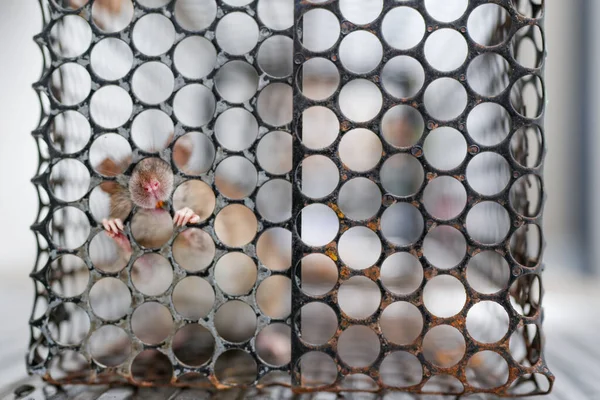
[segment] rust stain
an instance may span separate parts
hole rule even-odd
[[[336,203],[332,202],[329,202],[327,205],[335,212],[340,219],[344,219],[345,217],[344,213],[341,210]]]

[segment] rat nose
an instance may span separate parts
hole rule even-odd
[[[160,186],[160,183],[157,181],[159,180],[152,180],[144,185],[144,188],[146,192],[150,193],[154,192],[158,190]]]

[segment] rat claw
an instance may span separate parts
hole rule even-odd
[[[114,230],[110,220],[108,220],[104,223],[104,227],[107,233],[111,235],[114,235],[116,232]]]
[[[184,226],[191,222],[192,223],[196,223],[200,222],[200,217],[196,214],[195,214],[193,210],[188,207],[184,207],[176,212],[173,219],[174,223],[178,226]]]
[[[179,220],[178,218],[177,226],[179,226],[180,227],[185,225],[185,220],[186,210],[184,209],[180,211]]]
[[[102,224],[106,232],[107,236],[114,240],[125,252],[131,253],[131,246],[128,239],[122,232],[124,225],[121,219],[115,218],[117,219],[103,219]]]
[[[188,221],[190,217],[190,212],[192,211],[188,209],[185,209],[184,213],[180,222],[181,222],[181,226],[183,226],[187,225]]]
[[[124,225],[120,219],[103,219],[102,224],[104,228],[109,236],[109,237],[113,238],[117,235],[121,233],[119,232],[124,229]]]
[[[109,223],[110,227],[111,225],[112,231],[116,234],[118,234],[118,228],[114,220],[110,220]]]
[[[179,210],[178,210],[176,214],[177,218],[176,222],[177,226],[183,226],[184,224],[185,215],[188,209],[189,208],[185,207]]]
[[[183,226],[188,224],[193,215],[193,211],[189,209],[187,209],[185,213],[184,219],[182,225]]]

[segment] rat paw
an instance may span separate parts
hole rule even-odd
[[[184,226],[190,223],[194,224],[200,222],[200,218],[193,210],[188,207],[184,207],[176,212],[173,218],[174,223],[178,226]]]
[[[102,222],[104,229],[106,230],[109,237],[113,238],[118,235],[123,231],[124,227],[122,220],[118,218],[114,218],[116,219],[103,219]]]
[[[108,236],[114,240],[125,252],[131,252],[131,245],[127,237],[122,232],[124,226],[122,220],[117,218],[118,219],[103,219],[102,222],[103,226],[106,231]]]

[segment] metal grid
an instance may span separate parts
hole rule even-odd
[[[293,342],[293,385],[301,389],[340,390],[350,387],[374,390],[398,389],[410,392],[447,393],[493,392],[500,395],[523,394],[523,379],[535,379],[526,390],[540,394],[550,389],[551,376],[541,355],[541,338],[530,336],[534,326],[541,330],[542,313],[532,294],[539,284],[541,239],[534,237],[541,225],[541,136],[529,142],[516,132],[531,125],[541,128],[543,43],[533,53],[535,66],[523,67],[518,48],[526,40],[534,40],[535,26],[543,29],[542,6],[536,2],[472,1],[448,23],[432,17],[434,1],[364,2],[353,11],[346,1],[305,1],[296,3],[297,34],[295,40],[294,131],[303,142],[303,114],[322,106],[341,127],[330,145],[320,148],[311,142],[294,146],[294,168],[301,168],[308,159],[323,156],[334,163],[332,183],[320,192],[299,179],[294,187],[294,214],[303,217],[294,230],[293,314],[296,318]],[[467,273],[471,260],[482,251],[494,251],[510,265],[510,277],[498,291],[484,294],[476,290]],[[426,139],[443,126],[455,129],[468,143],[463,159],[444,171],[428,160]],[[343,160],[343,139],[362,128],[379,135],[382,152],[368,169],[354,168]],[[304,292],[301,277],[307,255],[322,254],[334,260],[339,274],[330,291],[317,294]],[[427,203],[428,187],[442,177],[449,177],[466,192],[461,208],[440,218]],[[400,294],[387,286],[382,273],[386,262],[401,253],[412,255],[422,268],[411,273],[418,285]],[[340,71],[332,92],[319,98],[301,86],[305,66],[316,61],[336,66],[331,70]],[[492,192],[482,184],[476,189],[477,156],[494,153],[510,167],[508,179]],[[464,39],[467,49],[464,60],[443,70],[446,64],[430,56],[430,50],[440,38],[435,33],[450,29]],[[364,177],[374,184],[372,190],[379,203],[362,214],[345,203],[343,188]],[[470,130],[468,117],[482,103],[499,104],[506,111],[483,122],[492,132],[508,123],[508,134],[499,140]],[[475,306],[492,302],[498,305],[507,326],[499,327],[492,311],[485,316],[491,336],[471,331],[469,311]],[[375,40],[357,50],[367,57],[371,46],[382,50],[371,65],[355,65],[345,43],[359,33]],[[414,63],[423,75],[420,82],[416,73],[399,89],[386,78],[386,68],[397,60]],[[318,337],[308,331],[321,320],[302,318],[301,313],[310,307],[333,310],[335,330]],[[400,336],[383,322],[387,308],[407,310],[393,321],[397,329],[422,324],[422,330]],[[407,111],[394,123],[418,127],[401,137],[391,135],[385,117],[402,107]],[[526,341],[532,346],[525,359],[519,359],[509,342],[524,328]],[[409,182],[403,187],[394,186],[385,175],[386,165],[404,157],[394,173]],[[500,208],[487,211],[479,230],[469,215],[476,207],[492,203]],[[311,231],[317,207],[321,219],[332,220],[325,233],[317,238]],[[501,180],[495,160],[488,161],[480,171],[486,180]],[[442,302],[452,303],[458,295],[458,307],[443,308],[427,291],[440,293]],[[522,161],[536,147],[540,158],[530,165]],[[474,18],[486,19],[485,35],[476,31]],[[445,80],[457,87],[445,90],[435,84]],[[488,82],[480,82],[477,72],[492,77]],[[476,57],[493,54],[506,61]],[[320,14],[321,24],[306,22]],[[368,295],[382,298],[370,304]],[[535,196],[540,205],[531,211]],[[366,3],[378,11],[369,14]],[[435,252],[445,248],[449,251],[441,256]],[[532,13],[530,19],[516,10]],[[449,8],[464,2],[448,2]],[[329,32],[322,28],[331,20]],[[363,260],[352,251],[367,255]],[[328,33],[327,40],[315,40]],[[409,263],[397,264],[399,270]]]
[[[542,358],[541,309],[541,228],[543,136],[543,5],[536,1],[479,0],[447,2],[451,7],[436,9],[436,1],[304,1],[232,0],[195,2],[159,0],[115,1],[41,1],[45,28],[36,38],[45,57],[42,78],[34,85],[42,105],[41,125],[34,133],[40,153],[40,167],[34,181],[40,197],[40,213],[34,226],[40,254],[32,275],[37,296],[31,320],[29,370],[52,382],[127,382],[137,385],[213,386],[289,384],[297,391],[397,390],[432,393],[492,392],[503,396],[549,392],[554,379]],[[112,241],[103,235],[97,205],[98,190],[113,182],[125,185],[138,160],[158,156],[172,167],[176,188],[186,181],[204,182],[214,202],[203,221],[191,227],[203,230],[190,257],[198,261],[214,243],[214,252],[202,266],[183,265],[177,253],[178,228],[160,245],[150,246],[138,242],[132,227],[136,209],[124,220],[133,254],[119,268]],[[141,291],[135,260],[145,254],[160,254],[170,267],[169,285],[157,294]],[[228,291],[216,270],[220,259],[232,253],[254,266],[255,278],[244,278],[249,287]],[[131,149],[119,171],[98,168],[94,145],[115,132]],[[446,168],[434,163],[435,136],[452,127],[464,140],[466,147],[457,164]],[[110,38],[126,45],[132,64],[115,78],[116,60],[102,77],[94,49]],[[136,135],[135,122],[147,110],[155,110],[172,122],[171,135],[149,145]],[[214,63],[204,71],[197,59],[191,72],[176,60],[181,43],[193,37],[214,50]],[[465,59],[448,70],[450,61],[429,56],[443,30],[457,32],[464,42]],[[136,24],[151,15],[174,32],[163,51],[136,38]],[[449,191],[465,205],[453,214],[430,204],[442,195],[431,188],[440,177],[449,177],[464,193]],[[202,285],[180,290],[184,297],[213,290],[214,300],[203,298],[190,315],[178,308],[175,292],[179,281],[203,278]],[[204,139],[203,167],[195,170],[178,160],[189,133]],[[220,212],[233,205],[249,210],[256,221],[251,238],[232,244],[243,232],[243,214],[223,228]],[[256,177],[251,188],[227,175],[219,182],[219,166],[234,159]],[[151,63],[158,68],[146,74],[146,88],[173,79],[165,97],[156,100],[136,84],[136,73]],[[218,132],[222,120],[236,120],[256,133],[232,141]],[[85,28],[74,28],[64,20],[77,15],[89,29],[89,42],[77,51],[68,47],[69,37],[87,37]],[[456,282],[466,299],[456,311],[433,313],[434,306],[453,301]],[[480,103],[497,103],[505,112],[484,112],[472,126],[469,117]],[[472,332],[469,310],[484,301],[501,309],[486,309]],[[381,47],[381,58],[370,66],[352,51]],[[119,122],[121,107],[110,107],[116,92],[130,100],[132,110]],[[374,144],[376,160],[356,166],[345,154],[367,153]],[[367,32],[376,44],[351,44],[350,35]],[[458,97],[434,85],[442,79],[460,86]],[[293,151],[293,165],[276,164],[272,155]],[[195,89],[198,102],[185,114],[194,97],[178,102],[177,95]],[[308,258],[319,253],[335,264],[333,276],[321,262]],[[115,91],[100,107],[91,103],[107,87]],[[146,325],[135,327],[135,312],[150,303],[156,306],[141,313]],[[332,114],[339,128],[330,139],[324,128]],[[164,337],[148,341],[144,329],[164,331]],[[398,275],[401,269],[416,262],[421,272]],[[171,320],[166,328],[154,319],[165,310]],[[287,59],[261,60],[262,53],[289,55]],[[453,104],[464,98],[464,108],[446,118]],[[377,208],[363,195],[376,187]],[[470,271],[487,268],[482,285]],[[176,210],[177,189],[167,208],[171,216]],[[466,6],[448,23],[443,14],[460,8]],[[478,255],[486,252],[504,259],[501,263]],[[489,182],[503,183],[507,184],[491,194]],[[87,132],[76,122],[81,116],[90,123]],[[503,358],[505,370],[489,354],[486,349]],[[60,68],[65,64],[78,64],[80,72]],[[372,186],[350,186],[365,177]],[[407,12],[418,20],[412,20],[393,19]],[[223,317],[225,304],[239,307]],[[59,162],[74,159],[85,169]],[[478,158],[486,154],[496,154],[504,160]],[[388,261],[409,254],[413,261]],[[439,286],[428,285],[437,276],[443,277]],[[449,148],[441,159],[450,159],[455,149]],[[457,331],[433,329],[447,324]],[[308,309],[317,302],[326,309]],[[292,354],[286,358],[290,335]],[[112,282],[100,290],[98,282]]]
[[[39,129],[34,133],[42,154],[40,170],[34,181],[42,199],[38,221],[33,227],[40,245],[40,257],[34,274],[37,301],[32,322],[32,349],[28,360],[30,371],[43,374],[49,380],[59,381],[51,372],[52,367],[69,372],[74,367],[77,374],[67,374],[66,380],[95,383],[119,381],[141,384],[147,380],[159,384],[224,386],[231,381],[252,385],[270,371],[287,370],[286,361],[280,366],[269,365],[258,356],[255,344],[257,335],[267,326],[275,322],[285,325],[285,319],[267,316],[256,300],[257,289],[272,276],[279,275],[289,282],[287,265],[276,271],[269,269],[256,253],[261,234],[273,227],[288,228],[289,217],[275,223],[263,218],[256,206],[261,187],[277,179],[290,185],[287,171],[274,175],[264,170],[256,156],[258,143],[270,131],[290,131],[285,115],[291,113],[291,89],[288,77],[273,77],[264,72],[257,61],[260,46],[268,37],[291,37],[291,27],[278,31],[271,30],[257,18],[257,1],[241,7],[222,2],[202,2],[200,11],[213,12],[212,18],[200,14],[200,21],[186,18],[185,12],[196,12],[193,2],[181,5],[169,1],[157,8],[145,7],[161,2],[92,2],[72,10],[67,2],[42,1],[45,19],[44,31],[35,38],[46,56],[43,77],[35,86],[45,107]],[[147,157],[159,157],[173,168],[176,189],[185,182],[202,182],[209,187],[214,209],[208,211],[206,220],[193,226],[206,232],[194,256],[214,243],[214,255],[207,265],[189,267],[179,264],[175,242],[181,229],[174,231],[165,244],[143,247],[136,239],[130,223],[135,218],[136,210],[125,220],[133,254],[126,264],[112,269],[94,262],[93,244],[98,235],[100,252],[110,253],[110,246],[92,206],[94,189],[99,184],[129,178],[136,162]],[[106,133],[115,132],[125,138],[133,150],[131,162],[117,178],[101,174],[91,155],[94,144]],[[155,110],[173,121],[175,135],[166,147],[158,152],[145,151],[131,132],[137,117],[147,110]],[[94,49],[108,38],[115,38],[130,47],[135,60],[127,73],[114,81],[103,79],[95,69]],[[158,254],[167,259],[172,271],[171,282],[160,292],[145,293],[135,286],[135,260],[144,254]],[[227,294],[218,284],[214,269],[221,258],[233,253],[255,266],[254,282],[237,295]],[[255,169],[255,183],[241,199],[229,198],[219,192],[218,166],[234,156],[246,160],[243,167]],[[213,148],[208,170],[198,174],[187,173],[175,160],[177,139],[195,131]],[[214,67],[192,79],[178,68],[175,52],[179,44],[192,37],[200,38],[204,45],[215,49]],[[163,305],[172,317],[167,337],[149,344],[135,329],[134,313],[147,302]],[[143,42],[136,43],[135,24],[150,16],[158,16],[175,30],[173,43],[165,51],[149,56]],[[154,104],[135,91],[136,72],[150,63],[163,66],[167,77],[172,74],[174,84],[167,97]],[[219,33],[219,24],[232,15],[243,21],[256,36],[250,50],[234,56],[224,51]],[[243,118],[255,127],[252,140],[242,149],[218,139],[215,133],[219,117],[234,109],[239,113],[228,118]],[[219,308],[234,301],[250,307],[228,317],[250,317],[250,337],[231,334],[225,340],[215,321]],[[90,46],[75,57],[62,57],[70,49],[59,48],[56,43],[72,32],[64,19],[73,15],[86,21],[91,30]],[[58,137],[72,145],[84,132],[66,127],[61,133],[53,123],[65,110],[74,110],[90,122],[92,135],[89,141],[85,136],[79,150],[67,155]],[[81,181],[74,181],[72,169],[64,173],[68,178],[65,183],[52,174],[53,168],[64,159],[82,162],[92,178],[81,197],[69,202],[61,201],[72,187],[81,188]],[[83,66],[93,81],[89,95],[72,106],[65,106],[60,95],[68,95],[68,83],[79,89],[84,81],[73,74],[62,74],[59,81],[52,79],[66,62]],[[223,242],[215,222],[223,210],[232,206],[242,210],[229,225],[244,224],[244,216],[255,225],[251,237],[228,237],[229,245]],[[183,295],[193,295],[194,290],[213,290],[213,300],[204,312],[177,309],[177,284],[191,277],[203,278],[203,284],[189,280]],[[109,119],[119,112],[111,109],[109,100],[93,108],[94,97],[108,87],[132,100],[131,115],[107,128],[96,121]],[[250,94],[242,99],[231,95],[231,89],[219,87],[218,79],[237,79],[220,72],[233,62],[256,78]],[[190,88],[199,88],[201,99],[193,105],[204,109],[204,120],[196,120],[194,115],[183,118],[186,104],[178,104],[177,95]],[[83,274],[90,270],[82,292],[67,297],[56,283],[71,284],[68,274]],[[125,28],[115,33],[106,33],[110,25],[101,26],[103,13],[112,12],[130,19]],[[144,313],[146,329],[162,330],[161,321],[151,319],[165,310],[156,306]],[[273,84],[288,87],[289,94],[283,93],[283,120],[279,115],[281,101],[268,92]],[[267,296],[270,301],[286,304],[285,283]],[[64,255],[77,255],[81,261],[76,269],[61,261]],[[65,205],[84,212],[83,221],[73,219],[74,212],[63,212]],[[244,366],[237,375],[229,373],[227,362]],[[65,233],[81,240],[73,249]],[[223,36],[235,34],[225,22]],[[265,123],[262,113],[279,117]],[[100,342],[92,343],[97,332],[103,332]],[[178,340],[176,332],[186,332],[189,336]],[[197,333],[182,328],[203,326]],[[192,34],[195,23],[206,25]],[[172,216],[175,211],[171,202],[167,210]],[[97,286],[111,278],[110,285]],[[286,151],[275,146],[274,151]]]

